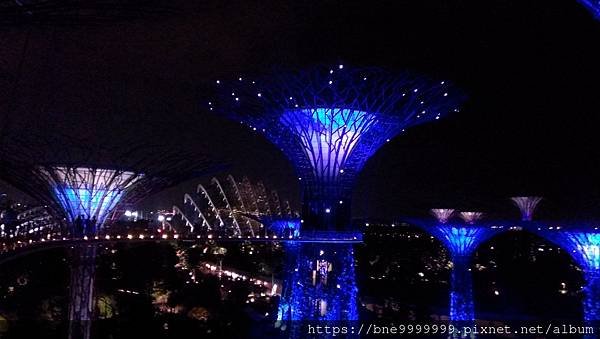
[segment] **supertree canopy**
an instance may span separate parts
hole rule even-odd
[[[346,230],[350,225],[350,206],[351,190],[358,174],[368,159],[385,143],[409,127],[438,119],[450,111],[456,111],[464,96],[445,81],[435,81],[406,72],[395,74],[376,68],[352,68],[339,65],[333,68],[317,67],[293,73],[279,72],[254,80],[241,77],[231,81],[216,81],[218,98],[207,102],[208,110],[220,112],[262,134],[280,148],[294,165],[303,193],[302,216],[304,220],[303,228],[326,230]]]
[[[112,215],[119,203],[136,202],[148,195],[175,184],[191,176],[206,174],[214,165],[206,157],[184,154],[175,149],[168,151],[169,146],[130,144],[131,149],[106,145],[85,145],[82,141],[68,137],[51,137],[42,145],[35,143],[28,145],[28,149],[12,159],[12,163],[5,170],[4,176],[8,182],[48,206],[51,211],[61,219],[65,220],[72,236],[84,230],[75,228],[84,225],[86,233],[96,233]]]
[[[483,217],[483,213],[482,212],[468,211],[464,211],[460,213],[461,220],[462,219],[468,224],[472,224]]]
[[[431,213],[440,223],[445,224],[454,214],[455,210],[453,209],[442,208],[439,208],[435,209],[431,209],[430,211]]]
[[[537,206],[541,201],[543,197],[536,197],[532,196],[530,197],[512,197],[511,199],[519,209],[521,212],[522,217],[522,221],[532,221],[535,210]]]
[[[25,137],[12,147],[11,159],[3,169],[4,179],[40,202],[44,203],[56,215],[58,220],[63,220],[70,236],[83,237],[96,234],[119,203],[136,201],[149,194],[176,183],[193,175],[204,174],[214,165],[200,154],[191,156],[176,148],[170,148],[170,144],[153,145],[142,139],[140,145],[134,140],[122,140],[122,144],[110,144],[108,140],[104,143],[99,140],[93,142],[52,132],[48,135]],[[71,268],[69,310],[69,338],[89,338],[94,308],[93,300],[95,268],[97,245],[84,243],[71,249]]]
[[[560,227],[549,227],[545,228],[539,228],[537,232],[569,253],[574,260],[583,271],[586,284],[584,288],[585,295],[583,304],[584,320],[588,322],[595,322],[600,321],[600,232],[594,228],[561,229]]]
[[[492,226],[477,223],[477,219],[468,218],[467,224],[457,224],[445,222],[431,223],[420,220],[412,222],[416,225],[422,227],[444,244],[450,255],[452,266],[450,285],[450,305],[449,310],[450,320],[456,322],[472,322],[475,318],[472,285],[471,268],[470,270],[472,256],[481,243],[485,242],[500,231],[500,229]]]
[[[102,226],[107,218],[130,187],[142,179],[143,174],[128,171],[88,167],[48,166],[40,166],[39,175],[44,176],[46,181],[52,187],[54,196],[62,208],[70,223],[84,222],[82,220],[94,220],[93,225],[98,227]]]

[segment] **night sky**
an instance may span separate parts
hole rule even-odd
[[[126,144],[131,135],[143,135],[154,141],[164,139],[179,142],[181,149],[200,149],[213,157],[231,162],[231,173],[265,181],[268,187],[279,189],[280,196],[299,201],[293,169],[276,149],[260,136],[207,112],[200,101],[212,81],[267,72],[271,67],[299,67],[320,64],[374,65],[396,70],[410,69],[438,79],[449,79],[470,96],[461,112],[432,124],[416,127],[387,144],[367,163],[355,191],[355,216],[386,217],[422,213],[433,206],[483,210],[495,216],[517,218],[517,212],[506,199],[511,195],[534,194],[548,198],[540,207],[541,217],[556,219],[600,219],[600,151],[597,135],[600,107],[600,22],[574,0],[570,1],[260,1],[215,1],[197,2],[173,1],[171,13],[140,18],[133,21],[82,26],[78,25],[13,26],[0,29],[0,107],[13,139],[29,133],[66,133],[81,137],[92,144],[106,139]],[[181,202],[183,191],[191,191],[200,178],[148,199],[146,205],[166,207]]]

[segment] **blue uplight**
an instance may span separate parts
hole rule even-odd
[[[42,173],[50,186],[55,200],[63,210],[66,218],[72,226],[81,222],[85,224],[86,232],[97,231],[104,223],[108,216],[122,199],[128,188],[140,179],[142,175],[131,172],[108,169],[101,169],[81,167],[57,167],[42,168]]]
[[[553,230],[540,230],[540,234],[567,251],[583,271],[586,284],[584,288],[585,295],[583,304],[584,308],[584,320],[589,321],[596,321],[600,320],[600,233],[597,232]]]
[[[461,92],[446,83],[421,77],[407,72],[394,74],[375,68],[355,68],[336,65],[336,67],[316,67],[301,72],[289,73],[279,71],[253,82],[230,81],[218,87],[216,100],[210,100],[209,107],[246,125],[253,130],[260,131],[287,156],[295,167],[303,195],[302,217],[305,221],[304,228],[337,231],[348,230],[351,226],[350,220],[352,189],[357,176],[369,158],[386,143],[409,127],[433,121],[448,112],[455,111],[464,98]]]
[[[368,159],[386,143],[409,127],[435,120],[443,114],[458,110],[457,106],[463,101],[464,95],[444,82],[435,81],[409,73],[392,74],[377,68],[355,69],[344,64],[335,70],[331,67],[318,67],[295,73],[276,72],[255,82],[231,81],[225,86],[218,86],[216,105],[209,106],[254,130],[259,130],[288,157],[294,166],[302,192],[302,207],[303,231],[347,231],[352,229],[351,216],[352,189],[358,175]],[[288,292],[281,300],[279,319],[300,320],[322,319],[357,320],[356,295],[352,247],[348,244],[324,244],[321,249],[317,243],[304,243],[288,250],[289,256],[296,259],[288,261]],[[325,273],[316,269],[319,259],[332,264],[333,271]],[[319,250],[324,250],[324,259],[314,257]],[[232,101],[231,92],[241,99]]]
[[[440,225],[432,230],[438,239],[443,242],[450,252],[452,256],[470,256],[482,242],[486,241],[490,237],[495,234],[494,230],[486,227],[470,226],[462,226]]]
[[[487,227],[472,225],[465,226],[459,225],[439,224],[439,225],[426,228],[439,240],[442,241],[450,253],[452,264],[452,268],[450,284],[450,300],[449,313],[451,321],[464,322],[470,322],[475,320],[471,270],[470,272],[471,258],[474,251],[478,248],[480,244],[487,240],[499,231]]]
[[[472,321],[475,319],[473,294],[472,285],[472,278],[470,268],[470,257],[452,257],[453,268],[452,266],[450,285],[450,304],[449,315],[451,320],[460,322],[467,321]]]
[[[351,153],[359,141],[362,135],[367,132],[376,122],[375,116],[364,112],[350,109],[332,108],[314,108],[306,109],[286,110],[280,119],[283,125],[290,129],[295,131],[300,140],[304,151],[312,166],[315,176],[324,181],[333,181],[341,174]]]
[[[581,4],[587,8],[597,20],[600,20],[600,1],[596,0],[578,0]]]
[[[294,237],[298,237],[300,235],[300,231],[301,223],[299,219],[282,219],[280,220],[275,220],[269,223],[268,225],[271,231],[275,234],[279,236],[288,237],[290,236]]]
[[[358,320],[358,313],[356,296],[357,290],[354,267],[354,254],[351,244],[304,243],[286,242],[286,283],[279,306],[277,320],[281,323],[291,321],[293,327],[295,321],[304,320],[327,321],[345,321]]]
[[[576,262],[586,271],[596,271],[600,270],[600,233],[577,232],[559,231],[561,240],[559,241],[560,245],[567,249]]]
[[[110,211],[112,211],[122,197],[122,193],[117,191],[95,190],[64,188],[63,189],[55,188],[54,192],[61,205],[73,219],[72,222],[78,217],[82,217],[85,219],[95,219],[103,223]]]

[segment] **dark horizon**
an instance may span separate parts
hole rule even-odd
[[[162,138],[182,138],[181,149],[201,149],[232,162],[230,173],[264,181],[268,187],[277,189],[280,195],[298,203],[298,192],[293,169],[280,152],[260,136],[207,112],[200,101],[208,84],[217,79],[235,78],[241,74],[261,74],[273,66],[298,68],[322,63],[381,66],[394,70],[408,69],[436,78],[449,79],[470,96],[460,111],[437,122],[412,128],[386,145],[368,161],[355,188],[354,216],[391,218],[406,214],[422,214],[432,207],[451,207],[480,210],[507,218],[519,216],[507,198],[514,195],[540,195],[546,198],[539,208],[540,217],[551,219],[594,219],[600,203],[600,150],[594,137],[600,118],[592,113],[600,107],[598,83],[600,52],[594,45],[600,30],[600,23],[575,0],[558,3],[543,3],[531,1],[430,1],[426,2],[386,1],[378,3],[329,1],[249,4],[242,1],[197,5],[176,1],[173,6],[182,11],[151,19],[86,27],[16,27],[2,32],[3,46],[20,46],[0,50],[0,106],[10,114],[10,126],[37,131],[60,131],[94,140],[98,136],[125,141],[128,134],[139,131]],[[144,205],[166,207],[180,200],[201,178],[147,199]],[[19,79],[16,89],[12,80]]]

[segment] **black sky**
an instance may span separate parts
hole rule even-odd
[[[596,218],[600,213],[600,151],[597,136],[600,106],[600,23],[575,1],[311,1],[241,1],[173,2],[175,13],[132,21],[91,26],[6,27],[0,33],[0,105],[10,115],[11,130],[61,131],[93,139],[103,134],[126,144],[129,135],[142,131],[151,138],[181,139],[181,148],[199,148],[232,161],[231,172],[267,182],[282,195],[297,201],[297,188],[291,167],[277,150],[259,136],[205,112],[199,101],[207,84],[218,78],[232,78],[242,74],[259,74],[274,65],[296,67],[321,63],[383,66],[396,70],[409,69],[454,82],[468,93],[469,99],[461,112],[436,123],[416,128],[389,143],[368,162],[356,187],[355,216],[392,216],[417,213],[433,206],[478,209],[511,217],[517,215],[505,198],[515,194],[539,194],[548,198],[540,210],[548,218]],[[181,191],[193,189],[192,182],[150,199],[146,204],[167,207],[182,198]]]

